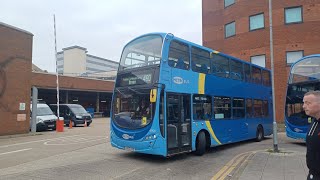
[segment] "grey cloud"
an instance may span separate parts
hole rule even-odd
[[[117,61],[119,60],[123,46],[134,37],[151,32],[170,32],[180,37],[196,43],[201,44],[202,40],[201,23],[201,0],[164,0],[160,1],[156,0],[96,0],[91,1],[85,0],[70,0],[66,1],[60,0],[52,1],[46,0],[31,0],[27,1],[13,0],[2,2],[0,16],[0,21],[29,31],[34,34],[33,53],[33,60],[36,65],[51,72],[55,71],[54,47],[53,26],[53,14],[56,14],[58,51],[65,47],[75,45],[79,45],[87,48],[89,54],[90,54]]]

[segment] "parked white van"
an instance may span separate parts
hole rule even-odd
[[[50,108],[47,104],[37,104],[37,108],[36,125],[36,131],[42,131],[50,129],[55,130],[56,128],[56,124],[57,116],[55,115],[54,114]],[[32,112],[32,103],[30,107],[30,108]]]

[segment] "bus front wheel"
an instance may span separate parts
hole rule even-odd
[[[197,137],[196,145],[196,149],[195,154],[200,156],[204,154],[206,149],[206,137],[204,132],[202,131],[200,132],[199,133]]]
[[[256,137],[256,141],[259,142],[263,140],[264,136],[263,128],[260,124],[257,128]]]

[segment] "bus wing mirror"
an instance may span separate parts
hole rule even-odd
[[[150,102],[152,103],[156,102],[157,90],[158,89],[151,89],[150,92]]]

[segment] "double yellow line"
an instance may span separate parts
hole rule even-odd
[[[223,180],[237,167],[240,163],[245,161],[254,153],[256,153],[253,151],[251,152],[247,152],[239,154],[232,159],[218,171],[218,173],[213,176],[211,180]]]

